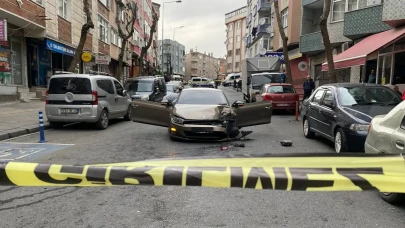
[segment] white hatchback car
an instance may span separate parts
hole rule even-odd
[[[368,135],[365,144],[365,153],[372,154],[379,154],[383,153],[388,154],[396,154],[405,153],[405,100],[399,104],[386,115],[381,115],[375,116],[371,122],[368,132]],[[397,204],[405,202],[405,194],[395,193],[380,193],[380,195],[384,201],[394,204]]]

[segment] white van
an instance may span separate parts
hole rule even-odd
[[[171,81],[182,81],[182,76],[178,75],[173,75],[171,79]]]
[[[235,78],[238,81],[240,79],[241,75],[241,73],[231,73],[233,74],[229,74],[222,83],[222,85],[226,87],[227,86],[233,85],[234,83]]]

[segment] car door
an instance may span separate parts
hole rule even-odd
[[[319,115],[320,103],[325,91],[323,90],[325,89],[318,89],[315,93],[311,100],[309,101],[308,106],[308,111],[307,115],[308,119],[311,129],[318,131],[319,131],[320,126],[319,121]]]
[[[97,89],[99,101],[99,103],[103,105],[103,109],[105,106],[111,113],[111,110],[116,110],[115,93],[115,91],[113,83],[111,79],[97,79],[96,83],[97,85]]]
[[[113,81],[116,92],[115,99],[116,108],[115,112],[116,111],[118,115],[125,115],[125,112],[126,114],[128,108],[127,105],[127,101],[128,97],[123,93],[124,89],[122,85],[116,80],[114,79]]]
[[[245,127],[266,124],[267,124],[271,122],[272,111],[272,107],[271,103],[265,102],[254,102],[256,103],[251,103],[245,104],[242,106],[234,107],[233,109],[236,113],[237,114],[236,119],[236,123],[239,128]]]
[[[172,110],[172,106],[163,105],[160,103],[150,101],[136,100],[132,102],[132,118],[134,122],[142,123],[147,124],[164,127],[168,127],[170,123],[170,114]]]
[[[321,131],[321,134],[325,134],[325,136],[334,137],[333,133],[334,134],[333,130],[334,124],[332,123],[336,122],[336,117],[335,112],[332,108],[325,105],[325,103],[329,102],[333,102],[335,99],[335,95],[330,89],[326,89],[323,97],[319,107],[318,120],[319,131]]]

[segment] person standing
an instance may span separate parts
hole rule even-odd
[[[304,100],[310,97],[312,93],[315,88],[315,86],[314,82],[311,78],[309,74],[307,77],[307,79],[303,84],[304,95],[303,100]]]
[[[286,74],[284,69],[281,74],[280,72],[280,77],[281,83],[285,83],[286,81]]]
[[[35,52],[32,57],[31,64],[31,72],[32,86],[37,86],[38,73],[38,69],[37,56]],[[39,79],[38,82],[39,84]]]
[[[242,91],[242,79],[240,79],[237,84],[238,84],[237,87],[237,92],[239,92],[239,90]]]
[[[369,74],[368,83],[372,83],[376,84],[376,79],[375,70],[372,70],[370,76]]]
[[[237,82],[235,77],[234,82],[234,89],[238,88],[237,87]]]

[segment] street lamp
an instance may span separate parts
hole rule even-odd
[[[182,26],[174,28],[173,35],[173,41],[175,41],[175,33],[176,29],[179,29],[184,27],[185,26]]]
[[[165,4],[174,3],[179,3],[183,2],[180,0],[178,0],[176,1],[163,2],[162,5],[162,35],[161,50],[162,48],[161,53],[161,67],[163,76],[164,76],[164,72],[163,68],[164,64],[163,52],[164,36],[164,6]]]

